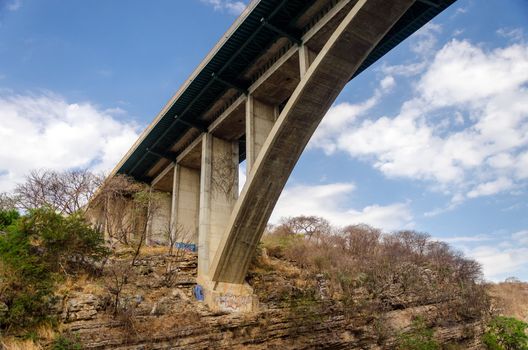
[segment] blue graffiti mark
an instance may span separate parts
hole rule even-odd
[[[197,301],[203,301],[204,299],[203,290],[202,286],[198,285],[195,285],[194,288],[194,295]]]
[[[192,244],[188,243],[177,242],[176,244],[175,242],[175,247],[178,249],[186,250],[187,251],[196,252],[197,250],[196,244]]]

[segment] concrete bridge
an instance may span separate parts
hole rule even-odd
[[[244,281],[248,266],[274,207],[285,184],[303,150],[323,117],[346,84],[361,72],[451,4],[454,0],[253,0],[242,14],[148,127],[110,175],[125,174],[151,185],[153,189],[168,193],[161,213],[152,219],[151,234],[155,235],[157,228],[167,224],[183,226],[192,233],[198,248],[198,283],[203,286],[207,303],[217,309],[247,311],[255,307],[255,299],[250,288]],[[238,189],[238,166],[246,159],[247,179],[240,195]]]

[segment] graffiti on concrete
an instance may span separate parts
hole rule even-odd
[[[224,294],[217,296],[216,301],[219,308],[223,311],[233,312],[234,311],[244,311],[253,304],[253,295],[243,295],[243,296],[231,294]]]

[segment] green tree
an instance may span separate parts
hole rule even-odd
[[[42,249],[42,258],[45,262],[51,271],[60,272],[65,272],[83,268],[90,268],[93,264],[102,260],[109,254],[108,250],[104,244],[104,239],[102,233],[92,228],[79,213],[65,217],[50,209],[44,208],[34,210],[30,211],[30,214],[24,217],[19,220],[19,229],[29,235],[33,237],[36,242]]]
[[[17,220],[20,216],[19,212],[16,210],[13,209],[9,210],[0,210],[0,230],[4,230],[5,228],[9,226]]]
[[[9,226],[7,234],[0,236],[0,301],[8,307],[7,311],[0,320],[0,327],[12,326],[22,328],[34,325],[43,319],[48,313],[48,307],[53,285],[51,275],[49,271],[41,260],[37,248],[31,244],[30,237],[24,232],[20,232],[13,226]]]
[[[483,337],[483,341],[487,348],[491,350],[528,350],[528,335],[525,333],[528,328],[528,324],[522,321],[509,317],[504,317],[495,317],[489,324],[486,332]]]
[[[53,289],[55,280],[60,274],[82,270],[90,272],[94,271],[94,265],[106,257],[108,253],[101,233],[91,228],[80,215],[75,214],[65,217],[50,209],[43,208],[30,211],[28,214],[13,221],[10,215],[10,225],[4,229],[4,233],[0,235],[0,303],[7,312],[2,312],[0,319],[0,328],[6,328],[14,330],[27,328],[35,325],[48,317],[50,308],[53,303]]]

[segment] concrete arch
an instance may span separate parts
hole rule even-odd
[[[251,259],[273,209],[288,178],[301,154],[323,117],[344,87],[377,44],[414,2],[413,0],[360,0],[355,4],[342,21],[307,70],[291,96],[268,135],[250,171],[243,190],[234,207],[225,231],[209,270],[211,281],[238,284],[243,283]]]

